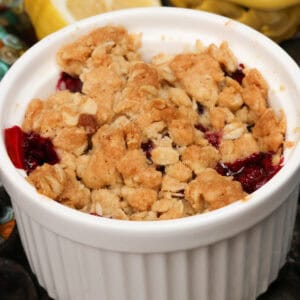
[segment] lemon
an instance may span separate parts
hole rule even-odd
[[[25,8],[35,29],[38,38],[40,39],[53,32],[77,20],[112,10],[137,7],[156,6],[160,6],[161,4],[160,0],[84,0],[86,1],[78,0],[25,0],[24,2]]]

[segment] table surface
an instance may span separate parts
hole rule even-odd
[[[31,270],[25,255],[16,229],[13,233],[10,244],[4,251],[0,248],[0,299],[5,300],[33,300],[37,299],[44,300],[51,299],[47,294],[45,290],[40,286]],[[291,248],[286,263],[279,273],[277,280],[272,283],[267,291],[257,299],[260,300],[300,300],[300,199],[299,197],[297,217]],[[281,45],[295,60],[300,66],[300,38],[284,42]],[[4,189],[0,186],[0,201],[9,202],[9,198]]]

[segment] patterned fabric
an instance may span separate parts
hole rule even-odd
[[[3,6],[3,1],[0,1],[0,80],[1,80],[12,64],[25,52],[28,47],[27,45],[32,43],[33,39],[32,37],[33,31],[31,26],[26,15],[22,12],[20,4],[22,2],[18,1],[10,1],[13,8],[9,9]]]

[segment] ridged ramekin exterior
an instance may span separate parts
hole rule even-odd
[[[34,221],[13,202],[18,226],[22,242],[30,264],[40,283],[48,292],[51,297],[62,300],[96,299],[109,300],[225,300],[252,300],[267,289],[268,285],[276,278],[280,268],[284,263],[290,244],[295,217],[298,194],[298,188],[292,192],[285,202],[266,218],[254,226],[230,238],[209,245],[183,251],[159,253],[133,253],[117,252],[94,248],[68,239],[52,232]]]

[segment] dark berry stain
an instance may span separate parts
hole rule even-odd
[[[230,75],[231,78],[235,80],[241,85],[244,77],[245,77],[245,75],[243,71],[238,69],[231,74]]]
[[[222,134],[221,132],[207,131],[205,133],[205,137],[209,142],[211,145],[217,148],[218,148],[221,142],[222,138]]]
[[[243,64],[239,64],[238,68],[233,72],[231,73],[225,72],[227,76],[228,76],[235,80],[241,85],[243,80],[245,76],[244,72],[243,71],[244,67],[245,68]]]
[[[251,132],[253,127],[254,127],[254,124],[251,124],[247,126],[247,130],[250,132]]]
[[[147,158],[147,159],[151,160],[151,151],[152,151],[154,147],[154,143],[150,140],[146,141],[148,142],[141,143],[141,147],[143,151],[144,151]]]
[[[91,212],[90,215],[97,216],[98,217],[102,217],[102,216],[94,212]]]
[[[197,111],[199,115],[202,115],[204,112],[204,106],[198,102],[197,103]]]
[[[193,126],[198,130],[203,131],[201,132],[206,132],[207,131],[207,127],[206,129],[202,124],[199,123]]]
[[[156,166],[156,170],[164,174],[165,172],[165,166],[161,165],[157,165],[159,166]]]
[[[233,176],[235,180],[239,181],[242,185],[244,190],[248,193],[252,193],[263,185],[268,181],[280,170],[282,166],[283,160],[279,164],[274,166],[272,163],[272,153],[256,153],[244,159],[235,161],[234,163],[220,163],[215,167],[218,173],[224,176]]]
[[[63,71],[60,75],[60,77],[58,80],[56,87],[57,90],[69,90],[69,91],[74,93],[77,92],[81,92],[82,90],[82,84],[81,80],[77,77],[73,77],[68,74],[64,72]]]

